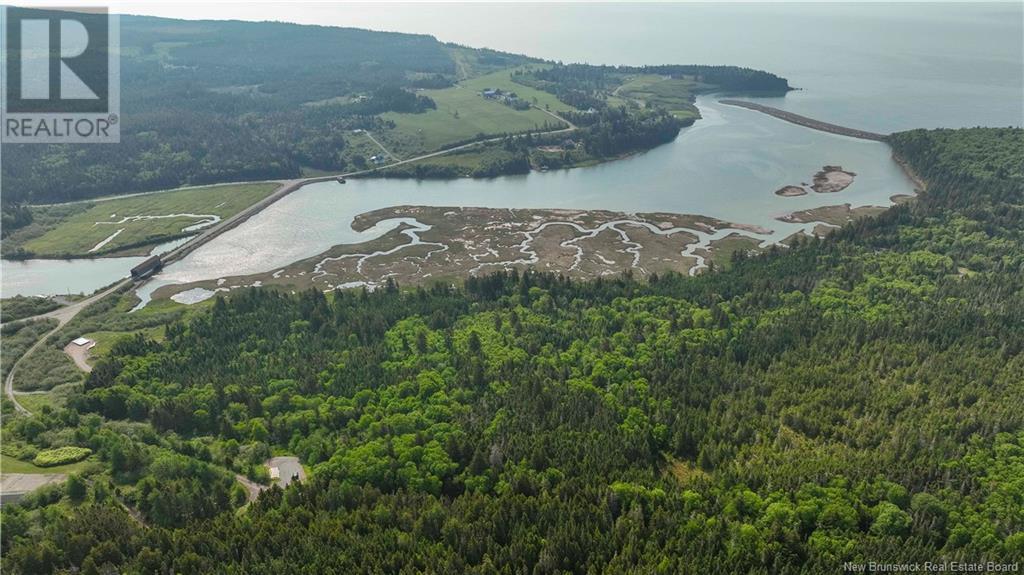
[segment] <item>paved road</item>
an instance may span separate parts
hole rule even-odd
[[[292,478],[297,475],[300,481],[305,481],[306,477],[305,471],[301,465],[298,458],[293,456],[281,456],[268,459],[264,464],[269,468],[277,467],[280,472],[280,479],[275,482],[284,489],[292,482]],[[249,502],[254,501],[262,491],[267,489],[271,486],[262,485],[252,481],[243,475],[235,474],[235,479],[247,490],[247,498]]]
[[[53,474],[33,474],[11,473],[3,473],[0,477],[0,503],[7,503],[15,501],[19,499],[29,492],[49,484],[62,482],[67,478],[66,474],[57,473]]]
[[[299,481],[304,481],[306,477],[305,471],[301,465],[298,458],[293,456],[280,456],[272,458],[265,463],[269,467],[277,467],[280,472],[280,479],[277,481],[282,488],[286,487],[293,481],[293,477],[297,476]]]
[[[252,481],[243,475],[235,474],[235,479],[246,489],[247,495],[247,501],[251,502],[255,500],[262,491],[268,487]]]

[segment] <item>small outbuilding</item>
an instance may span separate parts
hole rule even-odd
[[[79,347],[91,347],[96,344],[93,340],[83,337],[78,337],[72,341],[72,345],[73,344]]]

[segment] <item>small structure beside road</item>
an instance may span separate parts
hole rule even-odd
[[[91,372],[92,366],[86,361],[89,357],[89,351],[96,345],[96,341],[85,337],[80,336],[72,341],[64,347],[64,353],[73,360],[76,366],[82,371],[86,373]]]
[[[90,348],[94,346],[96,342],[90,339],[83,337],[79,337],[71,341],[73,345],[86,348]]]
[[[293,456],[279,456],[269,459],[266,463],[270,472],[271,481],[279,484],[283,488],[287,487],[294,480],[303,481],[306,479],[306,474],[298,458]]]

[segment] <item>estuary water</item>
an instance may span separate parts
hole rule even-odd
[[[173,17],[269,19],[433,34],[444,41],[517,52],[556,60],[619,64],[680,63],[735,64],[765,69],[785,77],[800,90],[764,103],[830,122],[883,133],[911,128],[1021,125],[1024,76],[1024,3],[812,4],[548,4],[527,6],[498,4],[420,5],[256,4],[241,17],[228,4],[190,5],[187,10],[159,3],[139,8],[146,13]],[[593,208],[628,212],[661,211],[702,214],[737,223],[758,224],[773,230],[768,239],[779,239],[804,226],[775,221],[776,215],[829,204],[888,205],[890,195],[911,192],[912,186],[892,159],[887,145],[812,131],[705,97],[697,101],[704,117],[671,143],[630,158],[593,167],[483,180],[428,181],[370,180],[308,185],[169,267],[150,286],[267,271],[340,244],[368,240],[396,224],[389,221],[360,234],[350,228],[352,217],[367,210],[402,204],[537,208]],[[88,292],[122,277],[141,258],[117,258],[104,260],[3,262],[2,295]],[[857,173],[856,182],[840,194],[781,198],[772,193],[781,186],[806,182],[825,164],[837,164]]]
[[[130,275],[130,269],[145,260],[147,256],[132,257],[102,258],[65,260],[53,259],[38,259],[22,261],[0,260],[2,288],[2,296],[6,298],[16,295],[33,296],[43,296],[73,294],[87,294]],[[162,254],[183,244],[191,238],[181,238],[173,241],[158,245],[149,252],[150,255]]]
[[[262,272],[323,252],[334,245],[375,239],[399,223],[387,220],[361,233],[350,228],[355,215],[379,208],[405,204],[437,206],[480,206],[496,208],[551,208],[602,209],[631,213],[656,211],[707,215],[734,223],[756,225],[773,231],[762,238],[774,242],[811,225],[783,223],[775,218],[793,211],[830,204],[889,205],[891,195],[913,193],[913,184],[893,160],[887,144],[816,132],[746,109],[719,104],[713,97],[700,97],[697,103],[704,118],[682,132],[675,141],[638,155],[593,167],[541,172],[483,180],[426,181],[404,180],[351,180],[346,184],[327,182],[308,185],[291,194],[167,268],[143,289],[143,297],[162,285]],[[811,181],[813,174],[829,163],[857,173],[854,183],[841,193],[784,198],[773,193],[782,186]]]

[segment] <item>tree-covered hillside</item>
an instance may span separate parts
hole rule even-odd
[[[421,86],[451,85],[456,69],[448,50],[433,37],[352,29],[264,22],[210,21],[184,21],[123,15],[120,19],[121,40],[122,143],[110,145],[3,145],[4,203],[58,201],[167,188],[183,185],[299,176],[301,166],[335,169],[344,168],[345,131],[376,126],[376,115],[390,110],[414,112],[419,108],[411,91]],[[396,94],[413,99],[411,106]]]
[[[186,320],[169,324],[160,342],[140,335],[116,345],[64,408],[29,418],[5,418],[5,446],[24,452],[75,444],[98,452],[100,462],[83,478],[3,510],[3,567],[11,573],[50,573],[59,570],[204,573],[837,573],[844,562],[1019,561],[1024,557],[1024,155],[1024,131],[1017,128],[897,133],[891,145],[929,184],[918,200],[847,227],[824,240],[808,240],[755,257],[737,257],[730,269],[693,278],[669,276],[642,283],[626,278],[579,283],[536,273],[505,273],[467,280],[464,287],[287,295],[259,289],[236,293]],[[273,451],[295,453],[312,472],[308,481],[283,491],[275,487],[238,513],[239,493],[225,482],[229,470],[258,476],[255,466]],[[122,505],[142,513],[135,522]]]
[[[523,64],[542,65],[540,60],[518,55],[442,44],[431,36],[270,22],[188,21],[122,15],[120,22],[121,142],[114,145],[3,145],[2,175],[4,227],[25,225],[31,214],[14,209],[18,204],[60,202],[201,184],[292,178],[324,171],[338,173],[376,167],[369,159],[383,152],[364,132],[374,131],[390,150],[382,154],[390,158],[396,148],[405,152],[405,158],[464,143],[515,132],[545,131],[539,120],[558,122],[539,110],[536,98],[510,100],[510,107],[476,94],[489,86],[443,91],[457,82],[499,72],[505,78]],[[600,144],[587,152],[596,157],[611,156],[662,143],[676,135],[682,123],[669,121],[656,111],[644,111],[624,125],[620,116],[602,118]],[[763,72],[731,67],[667,66],[649,68],[591,67],[621,82],[630,74],[674,74],[731,90],[760,90],[766,85],[785,85],[785,81]],[[580,90],[572,74],[557,74],[561,67],[544,73],[542,87],[564,97],[564,89]],[[689,105],[683,84],[666,86]],[[633,134],[621,140],[607,134],[618,130]],[[470,115],[478,128],[466,132]],[[428,93],[441,99],[442,111]]]

